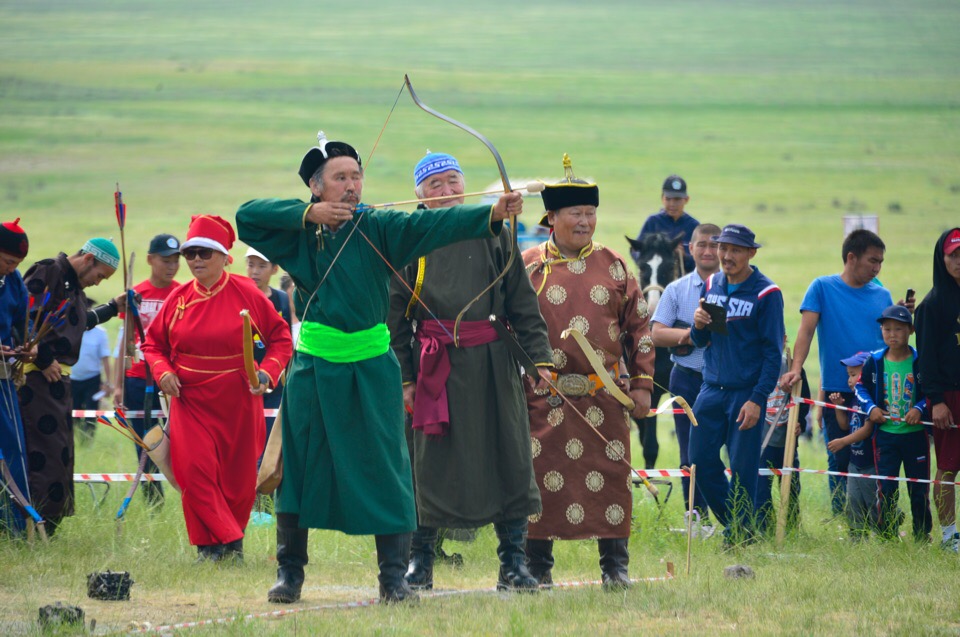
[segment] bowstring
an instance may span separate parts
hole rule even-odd
[[[352,237],[354,231],[358,230],[358,223],[363,217],[366,212],[367,208],[362,208],[358,218],[354,220],[354,225],[344,242],[339,249],[317,285],[308,298],[303,310],[302,315],[306,318],[310,306],[322,286],[328,277],[340,255]],[[365,162],[368,168],[371,161],[393,113],[405,88],[406,84],[403,82],[393,104],[390,109],[382,127],[368,156]],[[294,348],[296,348],[300,340],[298,335],[297,343],[294,343]]]

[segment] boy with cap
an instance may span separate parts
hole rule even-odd
[[[0,350],[4,358],[0,362],[0,387],[4,408],[0,410],[0,450],[17,488],[29,501],[32,496],[28,487],[26,446],[17,398],[17,391],[14,380],[12,363],[20,353],[15,346],[21,344],[24,338],[21,334],[26,316],[28,295],[20,273],[17,268],[28,253],[29,245],[27,235],[20,226],[19,218],[14,221],[0,224]],[[5,529],[12,534],[19,534],[25,527],[25,519],[22,512],[11,504],[5,494],[0,496],[0,529]],[[19,336],[15,341],[14,333],[15,329]]]
[[[667,177],[663,183],[661,197],[662,207],[659,212],[649,216],[644,223],[637,237],[637,242],[646,234],[662,233],[672,238],[683,236],[683,242],[678,249],[682,250],[684,272],[692,272],[696,266],[689,249],[689,245],[694,229],[700,224],[697,220],[683,210],[689,201],[686,181],[678,175],[674,174]],[[637,257],[631,249],[632,255],[635,261]]]
[[[898,476],[902,465],[906,477],[929,480],[930,467],[928,438],[921,421],[926,404],[918,380],[917,352],[909,344],[909,339],[914,330],[909,310],[903,306],[893,305],[884,310],[877,320],[881,325],[885,348],[873,352],[866,360],[855,391],[862,411],[870,422],[879,427],[874,437],[873,446],[878,475]],[[918,541],[928,541],[932,525],[928,484],[908,481],[907,487],[911,505],[914,538]],[[877,504],[879,531],[886,537],[896,537],[898,523],[895,494],[900,484],[896,480],[880,480]]]
[[[955,227],[942,233],[935,245],[933,263],[933,287],[917,308],[916,323],[920,378],[932,412],[934,446],[936,451],[938,481],[953,482],[960,468],[960,431],[954,426],[960,423],[960,321],[960,227]],[[955,486],[946,484],[935,484],[933,491],[943,535],[943,548],[960,552],[960,537],[957,533],[955,511]]]
[[[70,415],[72,404],[69,369],[78,359],[83,332],[116,316],[126,303],[125,294],[91,310],[83,289],[97,285],[114,274],[120,263],[120,253],[109,238],[89,239],[78,252],[71,256],[61,253],[55,258],[42,260],[31,266],[24,277],[27,290],[35,299],[33,317],[34,323],[66,302],[64,320],[55,324],[39,343],[36,360],[24,366],[25,382],[19,393],[25,435],[30,454],[29,487],[38,511],[47,523],[47,533],[52,535],[63,518],[73,515],[73,481],[74,443]]]
[[[180,241],[171,234],[158,234],[151,239],[146,259],[150,269],[150,277],[132,288],[139,298],[139,313],[144,333],[159,313],[167,297],[179,284],[175,281],[180,265]],[[130,411],[143,410],[147,381],[147,371],[142,352],[138,331],[134,329],[129,339],[134,352],[122,376],[123,390],[116,388],[114,396],[114,404]],[[141,488],[150,505],[163,504],[163,487],[161,482],[145,482]],[[130,418],[131,425],[141,438],[145,433],[146,427],[144,418]],[[148,473],[159,473],[159,468],[148,458],[144,470]],[[118,337],[118,347],[125,342],[123,327]],[[139,460],[144,451],[139,446],[134,445]],[[160,408],[155,402],[154,408]]]
[[[749,263],[760,246],[750,228],[730,223],[717,238],[721,270],[707,279],[700,305],[695,312],[691,340],[696,347],[705,347],[703,376],[704,382],[693,409],[700,426],[692,428],[690,438],[690,461],[697,466],[697,484],[719,521],[725,526],[724,537],[726,547],[753,540],[752,520],[758,484],[762,427],[757,427],[779,376],[785,334],[782,295],[779,287]],[[734,477],[732,483],[725,476],[719,448],[726,444]]]
[[[848,471],[854,474],[876,474],[871,437],[874,430],[874,423],[855,411],[846,411],[837,409],[835,415],[840,430],[850,433],[846,435],[829,441],[827,447],[830,452],[836,453],[848,446],[850,456]],[[865,539],[871,529],[876,528],[877,522],[877,481],[864,478],[855,478],[848,480],[846,510],[851,537],[854,541]],[[864,364],[871,354],[864,352],[860,352],[852,356],[842,359],[840,363],[846,370],[852,396],[860,379]],[[854,408],[859,407],[855,398],[848,399],[846,393],[832,392],[829,396],[830,402],[837,405]]]

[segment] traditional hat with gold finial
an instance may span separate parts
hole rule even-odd
[[[566,207],[588,205],[595,207],[599,205],[599,190],[597,184],[589,182],[576,178],[573,172],[571,159],[568,154],[564,153],[563,164],[565,175],[563,179],[555,184],[545,184],[542,196],[545,210],[555,212]],[[541,226],[550,227],[547,214],[544,214],[539,222]]]

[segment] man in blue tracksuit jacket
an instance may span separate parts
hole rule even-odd
[[[707,279],[700,308],[695,311],[691,340],[697,347],[705,347],[703,376],[704,382],[693,409],[700,426],[691,429],[689,453],[691,463],[697,464],[697,485],[720,522],[725,525],[724,538],[729,545],[753,536],[754,503],[758,481],[762,428],[756,426],[763,418],[768,397],[775,388],[779,374],[785,333],[782,294],[778,286],[749,263],[760,246],[749,228],[734,223],[725,227],[716,239],[722,270]],[[712,320],[703,303],[721,306],[726,312],[725,331]],[[719,450],[724,443],[728,448],[733,476],[732,482],[726,478]]]

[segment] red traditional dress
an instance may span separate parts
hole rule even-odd
[[[249,278],[225,273],[210,290],[194,280],[175,288],[150,326],[143,352],[158,382],[166,373],[175,373],[181,381],[180,397],[171,399],[169,423],[172,470],[182,490],[182,503],[190,543],[199,546],[231,543],[243,537],[255,498],[257,459],[264,447],[265,429],[262,398],[253,396],[244,370],[241,309],[249,309],[254,326],[268,349],[260,366],[274,385],[293,352],[290,329],[269,301]]]
[[[543,513],[529,517],[528,536],[536,540],[622,538],[630,536],[632,489],[630,470],[630,417],[625,407],[603,388],[572,400],[574,408],[585,416],[586,421],[550,390],[534,390],[527,386],[535,472],[543,503]],[[648,326],[649,312],[636,280],[621,256],[595,242],[583,249],[577,258],[563,258],[552,239],[522,253],[546,323],[558,375],[578,374],[594,382],[594,371],[573,338],[561,339],[561,332],[574,327],[585,335],[614,378],[621,372],[633,377],[653,374],[654,350]],[[651,379],[634,379],[630,386],[652,388]],[[622,359],[626,361],[626,370],[618,369]]]

